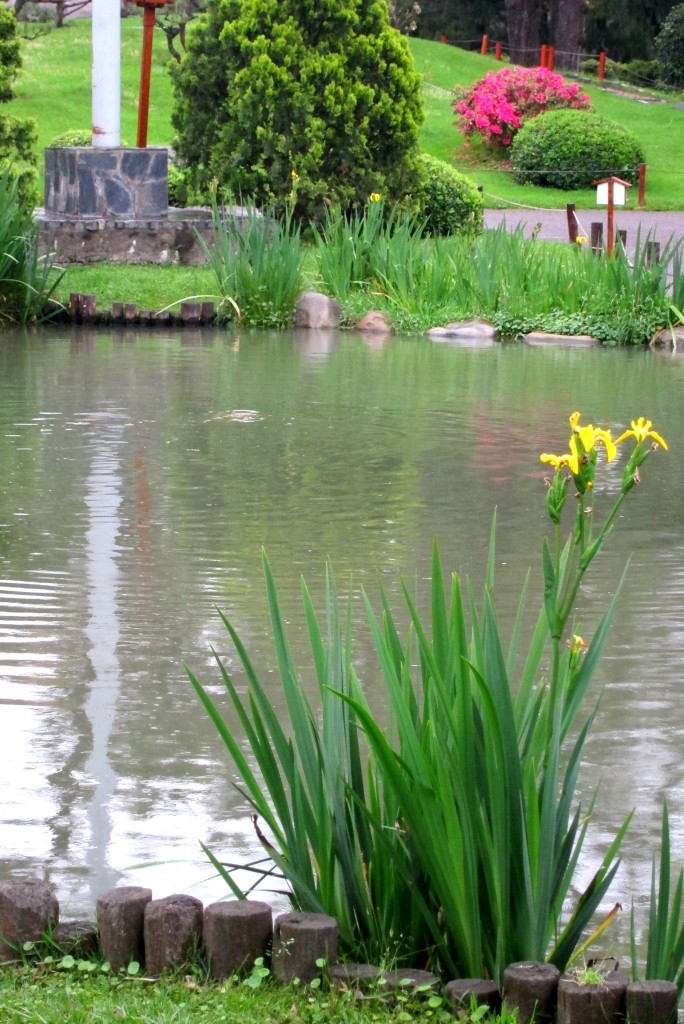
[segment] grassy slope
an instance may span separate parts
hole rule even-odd
[[[91,25],[89,20],[79,19],[67,23],[64,28],[23,43],[24,68],[16,86],[14,102],[6,110],[17,116],[35,118],[38,129],[38,147],[40,153],[59,134],[71,130],[91,128]],[[137,106],[142,36],[142,22],[139,16],[131,16],[121,22],[121,136],[126,145],[135,145],[137,130]],[[173,137],[171,122],[172,89],[167,67],[169,57],[165,36],[159,31],[155,33],[151,76],[148,145],[169,145]]]
[[[426,40],[412,39],[410,44],[418,70],[423,74],[426,117],[420,139],[426,152],[451,161],[483,185],[489,205],[500,205],[493,197],[539,207],[563,207],[568,201],[587,208],[595,204],[594,191],[568,192],[515,185],[509,174],[496,163],[476,164],[463,148],[462,140],[453,126],[454,116],[451,109],[451,91],[455,84],[469,85],[489,69],[501,67],[491,58]],[[24,43],[25,68],[16,89],[16,98],[7,110],[18,116],[31,116],[37,120],[40,152],[59,133],[73,129],[90,127],[91,93],[90,85],[91,51],[90,21],[77,19],[58,31]],[[660,104],[643,103],[592,85],[587,89],[598,112],[630,127],[639,136],[647,154],[647,209],[684,209],[684,111],[675,110],[672,99]],[[169,145],[174,137],[171,122],[172,91],[167,69],[169,57],[163,33],[156,32],[153,63],[148,138],[149,145]],[[122,21],[122,137],[127,144],[135,143],[141,36],[141,18],[131,17]],[[636,188],[630,196],[630,205],[636,205]]]
[[[491,69],[497,70],[502,66],[492,58],[423,40],[413,39],[411,46],[417,68],[424,76],[426,118],[422,133],[423,146],[429,152],[445,160],[453,160],[455,165],[483,185],[485,192],[521,203],[546,207],[564,207],[567,202],[575,202],[577,206],[590,207],[596,203],[594,190],[569,192],[516,185],[506,171],[494,165],[475,164],[463,147],[463,140],[453,127],[454,117],[451,108],[451,91],[456,84],[468,85]],[[668,97],[665,102],[651,103],[616,94],[609,88],[584,84],[597,112],[628,127],[638,136],[645,150],[647,161],[646,207],[653,210],[684,209],[684,111],[675,109],[674,104],[681,98],[677,95]],[[636,206],[637,196],[634,188],[628,205]],[[499,205],[490,199],[488,205]]]

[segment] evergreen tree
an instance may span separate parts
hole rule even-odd
[[[20,179],[20,192],[29,199],[35,199],[35,169],[36,159],[34,149],[36,142],[36,133],[35,122],[30,119],[20,119],[10,115],[0,114],[0,171],[10,162],[13,166],[13,171]],[[13,97],[13,86],[20,71],[22,62],[15,15],[11,10],[0,7],[0,103],[8,103]]]
[[[390,27],[387,0],[209,0],[207,12],[189,26],[186,56],[172,71],[175,91],[173,122],[178,133],[177,154],[192,174],[194,187],[205,190],[213,179],[235,196],[253,197],[258,203],[293,204],[297,216],[319,219],[327,203],[339,203],[343,210],[363,205],[373,192],[392,202],[411,190],[415,180],[422,109],[420,78],[415,71],[406,39]]]

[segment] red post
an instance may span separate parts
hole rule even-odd
[[[547,70],[551,71],[553,70],[555,55],[555,46],[549,45],[547,52],[547,61],[546,66]]]
[[[143,34],[138,112],[137,147],[145,148],[147,144],[147,132],[149,105],[150,76],[153,34],[155,22],[156,8],[162,6],[171,0],[135,0],[136,5],[143,7]]]
[[[547,60],[547,55],[548,49],[547,44],[542,44],[541,46],[540,61],[540,65],[542,68],[546,68]]]
[[[608,194],[607,225],[607,255],[610,259],[613,250],[614,228],[614,198],[613,181],[610,177],[607,182]]]
[[[489,37],[486,33],[482,38],[481,53],[482,56],[486,56],[488,51]]]
[[[499,41],[495,45],[495,59],[500,62],[502,58],[502,45]]]
[[[646,173],[646,163],[641,163],[639,167],[638,198],[638,204],[639,208],[643,208],[645,205],[645,195]]]
[[[138,114],[137,141],[137,147],[145,148],[147,144],[147,135],[149,104],[150,80],[152,42],[155,18],[155,7],[145,2],[143,18],[143,36]]]
[[[445,35],[441,35],[439,41],[441,42],[439,43],[446,44],[447,42],[447,38]]]
[[[604,51],[599,52],[599,57],[598,76],[599,80],[603,80],[605,76],[605,67],[606,55]]]

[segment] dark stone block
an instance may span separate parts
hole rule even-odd
[[[186,894],[178,894],[146,903],[144,914],[145,961],[148,973],[152,976],[159,976],[166,969],[180,966],[188,960],[192,951],[198,947],[201,940],[203,919],[203,903],[198,899]]]
[[[151,151],[146,149],[136,149],[123,152],[120,165],[122,175],[131,181],[137,182],[149,176],[150,159]]]
[[[76,151],[77,155],[77,162],[79,167],[87,166],[91,173],[98,175],[115,171],[118,167],[121,151],[117,149],[84,148]]]
[[[206,908],[204,917],[203,940],[209,960],[211,973],[214,978],[226,978],[238,972],[251,969],[256,959],[262,957],[266,958],[270,951],[273,932],[272,910],[270,906],[259,901],[239,900],[212,904]]]
[[[150,167],[148,177],[157,180],[162,180],[166,182],[168,178],[168,151],[165,149],[162,150],[152,151],[154,155]]]
[[[553,1020],[555,1016],[558,986],[560,973],[556,967],[550,964],[527,961],[510,965],[504,970],[503,985],[503,1002],[508,1010],[518,1009],[518,1024],[529,1024],[534,1020],[536,1024]]]
[[[133,213],[133,198],[131,194],[123,185],[116,181],[111,179],[104,180],[104,194],[107,211],[116,215],[123,215]]]
[[[289,913],[281,916],[275,921],[273,952],[273,974],[276,979],[286,983],[290,982],[297,978],[307,984],[321,973],[316,961],[323,958],[328,965],[337,961],[337,923],[333,918],[323,914],[305,913]]]
[[[145,959],[144,940],[144,920],[145,908],[152,898],[151,890],[141,887],[130,886],[111,890],[97,900],[97,918],[102,953],[105,960],[109,962],[113,972],[117,973],[132,960],[144,964]]]
[[[78,167],[78,193],[72,192],[67,197],[66,212],[85,216],[98,214],[98,203],[96,191],[90,168],[84,167]]]
[[[14,960],[17,956],[17,948],[28,942],[38,942],[49,929],[57,926],[59,919],[59,905],[57,899],[45,883],[38,879],[0,882],[0,962]]]

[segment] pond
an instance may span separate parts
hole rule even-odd
[[[539,594],[541,537],[547,526],[542,451],[564,451],[571,411],[620,432],[638,415],[647,415],[671,446],[650,459],[582,593],[583,635],[591,634],[630,557],[629,572],[593,696],[601,697],[580,786],[585,802],[600,780],[600,794],[581,872],[589,876],[629,809],[637,809],[609,901],[623,904],[615,941],[625,940],[632,902],[642,923],[664,792],[670,802],[675,863],[684,862],[684,799],[682,670],[684,643],[684,361],[641,351],[538,349],[515,344],[474,351],[413,337],[370,342],[355,334],[234,332],[92,333],[84,328],[55,328],[31,334],[7,332],[0,336],[0,701],[2,716],[0,879],[38,873],[54,885],[65,917],[92,912],[97,894],[119,883],[148,885],[157,897],[184,890],[209,901],[226,894],[199,849],[203,840],[219,855],[248,859],[257,850],[248,808],[233,786],[235,775],[184,674],[183,660],[222,698],[211,645],[236,667],[216,607],[232,618],[260,671],[273,681],[273,704],[280,707],[261,571],[262,545],[268,553],[291,628],[296,660],[308,669],[298,581],[303,573],[320,607],[326,558],[331,557],[342,590],[351,585],[358,611],[357,670],[381,717],[384,695],[360,609],[361,586],[376,602],[380,579],[399,610],[399,577],[403,574],[420,605],[426,602],[433,537],[438,535],[445,567],[481,582],[492,513],[498,507],[497,597],[505,631],[528,566]],[[619,486],[621,467],[606,472],[609,490]]]

